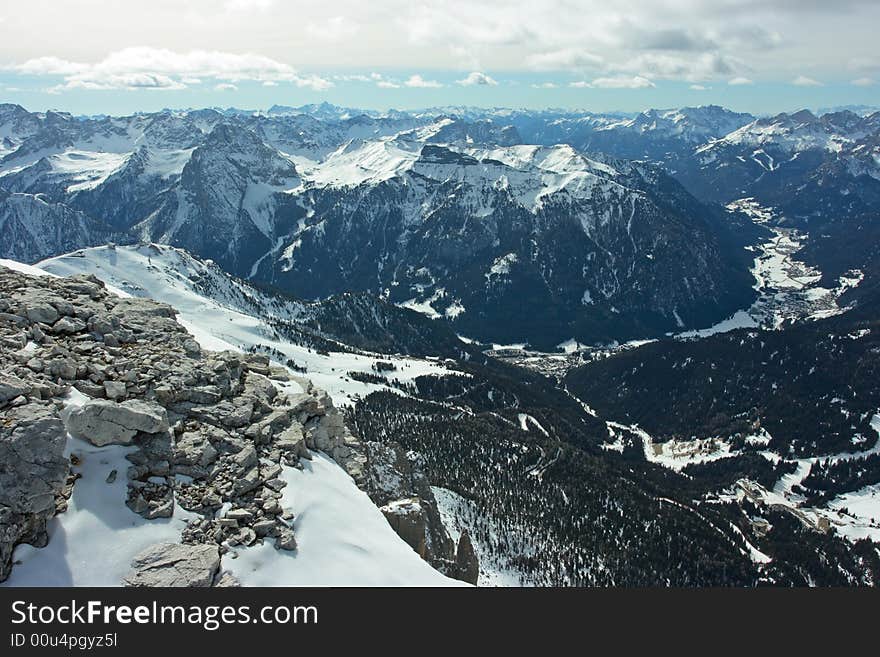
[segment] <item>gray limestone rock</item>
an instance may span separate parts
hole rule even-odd
[[[41,547],[47,543],[46,523],[55,513],[56,501],[63,492],[69,470],[69,461],[64,455],[66,436],[64,426],[51,407],[34,404],[26,404],[8,411],[4,422],[0,423],[0,582],[10,575],[12,551],[19,543],[28,543]]]
[[[220,568],[220,554],[217,546],[208,544],[186,545],[163,543],[151,546],[137,555],[132,562],[132,571],[123,578],[124,585],[131,587],[210,587]]]
[[[5,372],[0,372],[0,406],[20,396],[29,394],[32,388],[30,384],[22,379]]]
[[[107,400],[93,400],[70,412],[67,418],[67,430],[75,437],[83,439],[97,446],[112,444],[130,444],[137,432],[156,433],[167,431],[170,427],[165,409],[155,403],[138,400],[130,400],[120,403]]]

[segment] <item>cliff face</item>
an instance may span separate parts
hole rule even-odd
[[[130,512],[148,521],[169,518],[185,520],[178,542],[151,547],[135,558],[125,583],[138,586],[169,585],[205,586],[235,583],[223,569],[228,552],[266,542],[285,552],[297,550],[293,512],[283,504],[286,465],[298,468],[318,450],[330,456],[363,488],[372,475],[364,447],[351,433],[327,394],[261,355],[205,351],[177,320],[173,307],[147,299],[119,298],[93,276],[35,277],[0,267],[0,527],[0,581],[10,576],[13,549],[19,544],[46,545],[48,520],[66,508],[66,500],[79,475],[81,460],[92,458],[93,450],[80,457],[77,447],[125,446],[126,471],[106,465],[107,496],[119,489]],[[157,562],[156,554],[167,555],[170,566]],[[128,481],[124,488],[115,487],[116,479]]]

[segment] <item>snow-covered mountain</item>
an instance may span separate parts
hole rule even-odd
[[[462,333],[483,339],[512,342],[531,341],[549,348],[574,336],[582,340],[610,339],[615,331],[634,335],[698,323],[742,305],[750,295],[737,271],[740,264],[721,244],[727,238],[725,214],[699,204],[660,170],[603,157],[589,158],[568,146],[433,145],[396,139],[347,145],[310,173],[321,184],[305,187],[298,199],[302,211],[294,232],[280,239],[275,257],[261,261],[255,277],[307,297],[320,297],[345,289],[369,291],[434,316],[446,316]]]
[[[616,332],[636,336],[709,323],[748,303],[751,292],[741,251],[730,251],[727,214],[702,206],[660,171],[603,156],[587,156],[572,145],[522,146],[523,137],[504,115],[464,119],[451,115],[391,113],[385,115],[341,114],[324,110],[237,114],[207,110],[86,119],[57,114],[25,116],[10,108],[6,131],[19,146],[0,160],[0,190],[37,195],[69,207],[134,239],[173,244],[215,261],[230,272],[281,287],[309,299],[362,290],[455,321],[462,331],[487,339],[536,342],[548,348],[573,336],[582,341],[614,339]],[[654,119],[683,139],[697,129],[681,126],[720,120],[714,107],[698,112],[663,113]],[[30,246],[19,252],[56,253],[71,248],[69,241],[54,248]],[[604,117],[598,123],[608,128],[621,117]],[[626,129],[641,135],[647,127]]]
[[[825,181],[825,189],[846,183],[842,178],[866,176],[880,181],[880,151],[877,146],[880,135],[880,112],[863,117],[847,110],[816,116],[806,109],[792,114],[783,113],[773,117],[757,119],[719,138],[710,140],[696,149],[692,159],[679,161],[680,177],[687,186],[700,196],[726,201],[745,196],[755,196],[767,204],[782,205],[788,202],[808,180],[831,168],[840,174],[835,182]]]
[[[1,125],[7,148],[0,162],[3,216],[14,217],[15,250],[5,255],[41,257],[110,239],[164,242],[214,260],[228,271],[314,299],[350,291],[365,292],[452,322],[459,332],[498,342],[532,342],[546,348],[572,338],[586,342],[638,337],[711,324],[750,303],[749,261],[740,249],[754,240],[754,228],[727,212],[701,204],[676,185],[675,178],[702,200],[729,202],[748,197],[778,209],[780,220],[812,231],[825,230],[824,218],[853,218],[863,230],[873,231],[872,213],[880,196],[878,114],[863,116],[844,111],[816,116],[807,111],[759,119],[714,106],[647,111],[631,117],[573,112],[444,108],[441,112],[361,113],[328,106],[276,110],[266,113],[203,110],[82,119],[59,113],[32,114],[16,106],[4,106]],[[869,270],[867,253],[827,264],[836,240],[821,255],[821,269],[836,277],[851,269]],[[56,233],[45,229],[48,209],[62,217]],[[610,154],[653,161],[637,166]],[[17,194],[41,200],[23,204]]]
[[[510,113],[497,112],[485,117],[503,125],[508,124],[515,126],[524,142],[548,145],[564,143],[585,151],[606,153],[615,157],[629,159],[646,159],[659,162],[671,161],[712,139],[720,138],[754,120],[752,115],[734,112],[716,105],[670,109],[650,109],[635,115],[601,114],[586,112],[521,111]]]
[[[98,220],[61,203],[51,203],[39,195],[6,192],[0,187],[0,251],[4,256],[24,262],[34,262],[63,250],[104,243],[113,236],[109,227]]]
[[[143,238],[168,243],[184,245],[193,252],[212,257],[234,273],[241,274],[273,245],[279,205],[284,202],[280,193],[299,186],[299,177],[293,163],[265,144],[251,131],[230,124],[219,124],[194,151],[182,171],[179,180],[160,195],[157,209],[132,227],[133,232]]]

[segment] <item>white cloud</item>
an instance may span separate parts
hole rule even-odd
[[[298,87],[303,88],[309,88],[315,91],[324,91],[335,86],[332,82],[318,75],[312,75],[304,77],[297,75],[290,80]]]
[[[226,11],[233,12],[265,11],[269,9],[275,4],[275,0],[225,0],[223,6]]]
[[[439,88],[445,86],[436,80],[426,80],[420,75],[416,74],[411,76],[404,83],[405,86],[415,88]]]
[[[344,16],[334,16],[322,22],[309,22],[306,26],[306,34],[314,39],[327,42],[340,42],[355,36],[359,30],[358,26]]]
[[[163,90],[178,90],[186,88],[186,84],[162,74],[132,72],[126,73],[105,75],[98,77],[93,77],[87,74],[78,74],[74,76],[69,76],[65,84],[52,87],[52,91],[57,92],[70,89],[99,90],[138,90],[142,89]]]
[[[237,91],[238,87],[234,84],[230,83],[220,83],[214,86],[214,91]]]
[[[498,82],[487,74],[475,71],[469,74],[466,78],[457,81],[457,84],[464,86],[497,86]]]
[[[599,88],[624,89],[637,89],[654,87],[655,85],[652,81],[642,76],[635,76],[631,77],[623,76],[617,76],[613,77],[601,77],[592,81],[591,86]]]
[[[332,86],[332,82],[314,75],[303,77],[291,66],[262,55],[249,53],[239,54],[217,51],[194,50],[183,52],[145,47],[133,47],[113,52],[97,62],[91,63],[67,60],[56,57],[35,58],[9,68],[14,71],[28,75],[61,76],[66,82],[56,88],[111,89],[159,88],[178,89],[185,87],[192,80],[210,79],[221,82],[258,81],[290,81],[301,87],[323,90]]]
[[[617,66],[617,71],[630,73],[653,79],[683,80],[694,83],[698,83],[741,72],[748,68],[736,58],[715,53],[690,54],[646,53],[638,56]]]
[[[15,71],[28,75],[54,75],[63,76],[72,75],[85,72],[89,68],[87,64],[73,62],[52,56],[44,56],[28,60],[22,64],[11,67]]]
[[[400,88],[400,84],[390,80],[383,80],[378,81],[375,85],[381,88],[391,89],[395,89]]]
[[[873,78],[865,77],[861,77],[851,81],[851,84],[856,86],[863,87],[873,86],[877,82]]]
[[[370,3],[359,0],[201,0],[101,3],[91,0],[17,2],[14,12],[1,8],[0,67],[42,60],[51,54],[56,60],[52,75],[62,78],[83,74],[71,84],[109,85],[115,76],[139,73],[163,75],[182,85],[185,77],[202,77],[207,85],[236,81],[194,70],[182,72],[175,68],[130,65],[121,70],[99,71],[108,54],[129,51],[134,44],[151,44],[182,55],[194,48],[209,53],[261,56],[291,70],[267,72],[261,65],[258,80],[294,81],[298,70],[352,71],[353,64],[365,70],[408,71],[397,83],[402,84],[411,71],[455,71],[490,71],[511,81],[515,72],[560,70],[574,74],[573,80],[625,76],[719,87],[731,79],[745,76],[755,81],[790,80],[802,70],[827,83],[867,77],[880,81],[880,59],[876,52],[876,25],[880,24],[880,3],[875,0],[842,0],[836,4],[818,0],[622,0],[508,0],[501,12],[497,0],[386,0]],[[33,38],[33,25],[40,25],[40,40]],[[95,38],[73,38],[69,35],[93,34]],[[256,78],[239,73],[241,80]]]
[[[528,56],[525,61],[528,68],[541,71],[547,70],[551,71],[591,69],[601,65],[603,61],[602,57],[582,49],[573,48],[552,51],[533,54]]]
[[[370,82],[375,79],[371,76],[360,74],[337,74],[332,76],[333,80],[344,82]]]
[[[792,80],[792,84],[796,86],[809,87],[816,87],[823,86],[822,83],[812,78],[803,75],[799,75],[799,76]]]
[[[591,88],[592,86],[590,82],[581,80],[583,81],[575,81],[571,82],[568,86],[572,88]]]
[[[556,83],[548,81],[547,82],[532,84],[531,87],[537,89],[554,89],[559,87]]]
[[[709,89],[709,87],[699,84],[690,84],[689,89],[696,91],[705,91]]]
[[[739,76],[733,78],[728,81],[728,85],[735,86],[739,86],[752,85],[753,81],[746,77]]]

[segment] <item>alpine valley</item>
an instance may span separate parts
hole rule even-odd
[[[449,107],[381,113],[322,104],[254,111],[209,108],[106,117],[34,112],[7,103],[0,108],[0,575],[7,585],[324,585],[637,586],[876,585],[880,576],[880,113],[802,111],[759,117],[709,105],[629,114]],[[99,565],[87,555],[107,552]]]

